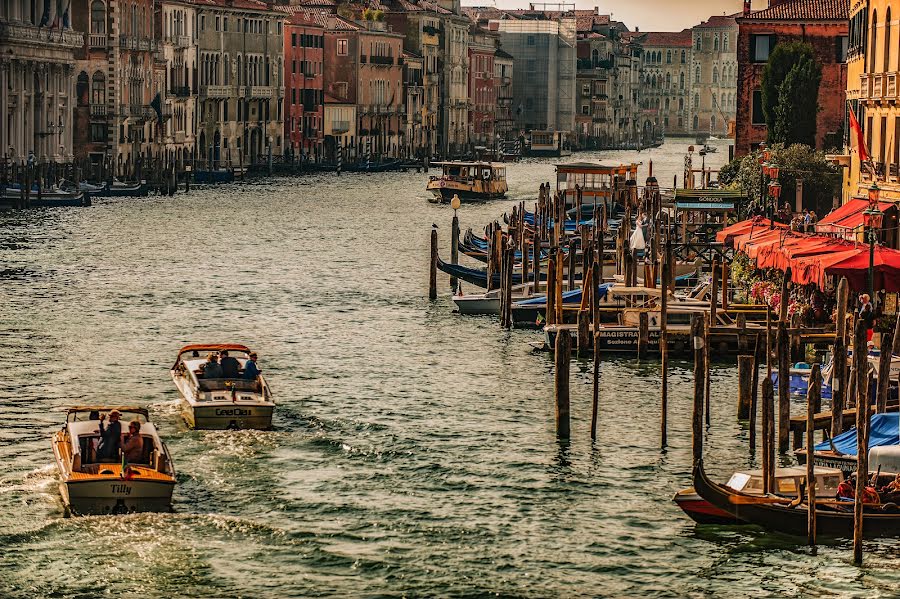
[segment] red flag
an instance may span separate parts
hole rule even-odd
[[[853,110],[849,110],[849,122],[852,133],[855,135],[857,143],[857,149],[860,157],[860,161],[864,163],[870,161],[870,156],[864,140],[863,132]]]

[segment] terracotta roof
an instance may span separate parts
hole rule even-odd
[[[326,15],[326,21],[325,28],[332,31],[358,31],[362,29],[361,27],[348,20],[336,15]]]
[[[260,0],[195,0],[194,4],[202,6],[213,6],[227,9],[250,10],[254,10],[270,12],[273,9],[267,3]]]
[[[326,92],[324,94],[324,99],[326,104],[352,104],[346,100],[339,99]]]
[[[721,28],[736,27],[737,24],[734,16],[726,16],[711,16],[709,19],[694,27],[695,29],[714,28]]]
[[[849,0],[782,0],[769,8],[752,12],[748,16],[738,17],[741,20],[849,20]]]
[[[289,15],[288,23],[295,25],[299,25],[325,27],[326,23],[326,18],[323,14],[313,11],[308,10],[303,7],[294,5],[290,6],[286,5],[276,5],[274,8]]]
[[[498,58],[506,59],[510,60],[514,60],[513,56],[506,52],[501,48],[497,48],[494,55]]]
[[[644,46],[661,47],[686,47],[690,48],[692,45],[692,32],[689,28],[679,32],[647,32],[640,41]]]
[[[610,15],[599,15],[591,13],[590,15],[585,16],[576,14],[581,11],[575,11],[576,15],[576,31],[583,32],[591,31],[594,26],[607,26],[610,22]]]

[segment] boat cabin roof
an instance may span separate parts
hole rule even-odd
[[[122,420],[132,420],[137,419],[144,423],[149,422],[149,413],[146,408],[133,406],[74,406],[65,409],[67,414],[67,422],[98,422],[100,413],[108,413],[114,409],[122,413]],[[98,417],[92,418],[93,414]],[[126,416],[130,414],[130,419]]]
[[[486,162],[481,162],[477,161],[473,162],[457,161],[445,161],[443,162],[433,162],[432,165],[443,166],[479,167],[502,168],[506,168],[506,163]]]
[[[555,165],[558,173],[576,173],[618,175],[627,175],[632,173],[636,174],[638,170],[639,164],[635,163],[628,164],[612,162],[604,162],[578,162]]]

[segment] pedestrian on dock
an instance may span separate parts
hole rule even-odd
[[[859,296],[860,307],[858,313],[859,318],[865,322],[866,328],[866,337],[867,341],[871,341],[873,336],[873,328],[875,316],[875,312],[871,302],[871,297],[867,294],[863,294]]]

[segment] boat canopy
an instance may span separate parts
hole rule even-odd
[[[196,351],[241,351],[249,353],[250,349],[245,345],[233,343],[228,343],[224,344],[192,344],[182,347],[179,351],[179,355],[189,352]]]
[[[869,437],[869,448],[900,444],[900,414],[895,413],[872,414],[871,419]],[[821,442],[815,446],[815,451],[831,451],[833,443],[835,449],[842,454],[854,456],[857,454],[857,429],[853,428],[835,437],[830,441]]]
[[[503,168],[507,167],[505,163],[487,162],[469,162],[445,161],[443,162],[432,162],[431,164],[435,166],[443,166],[480,167]]]

